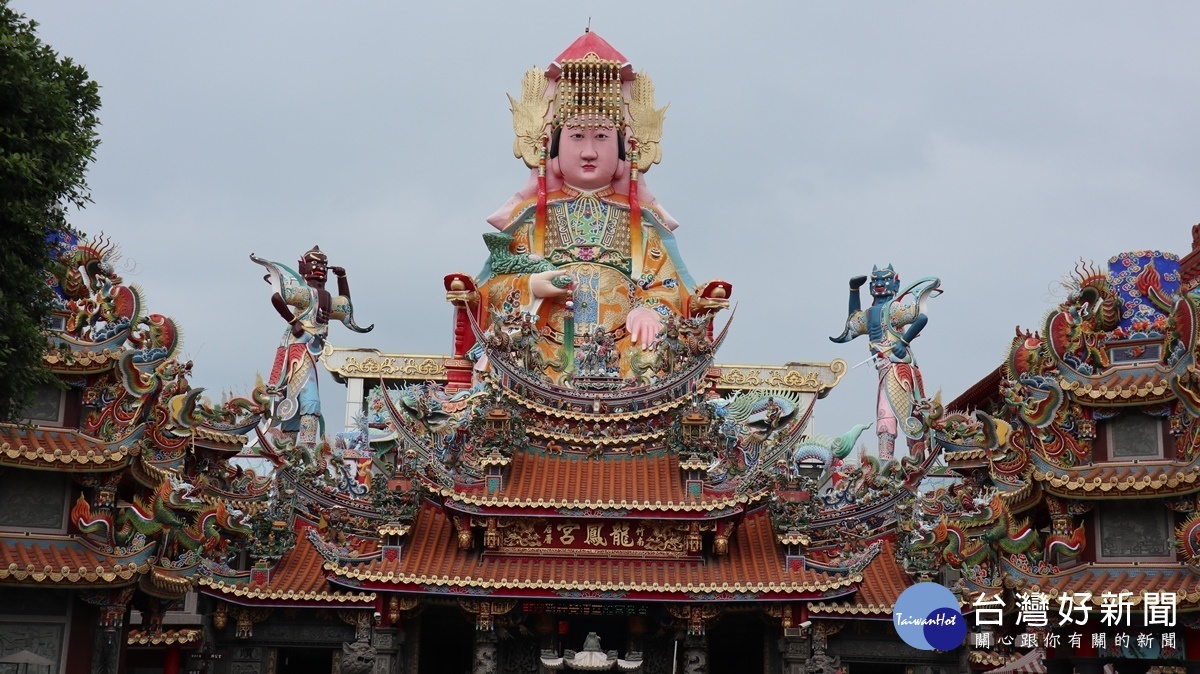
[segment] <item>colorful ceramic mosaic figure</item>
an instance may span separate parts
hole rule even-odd
[[[869,281],[867,276],[851,278],[848,315],[844,331],[839,337],[830,337],[833,342],[844,343],[864,334],[868,336],[871,358],[879,374],[876,431],[879,437],[879,459],[889,460],[893,458],[896,438],[901,431],[909,438],[917,440],[926,427],[915,414],[916,405],[925,398],[921,374],[909,346],[927,323],[924,306],[927,299],[940,293],[940,281],[933,277],[920,279],[900,292],[900,280],[889,264],[886,268],[874,268],[869,280],[873,304],[864,311],[861,307],[859,289]],[[910,293],[916,299],[910,303],[902,302]]]
[[[635,74],[624,56],[590,31],[568,48],[546,71],[534,69],[526,73],[522,99],[512,101],[517,140],[515,152],[532,170],[529,184],[488,219],[501,233],[484,235],[492,255],[476,282],[479,294],[475,311],[485,329],[500,320],[506,327],[523,325],[526,316],[534,316],[546,364],[562,372],[575,370],[574,353],[588,335],[605,334],[616,342],[621,376],[630,373],[629,347],[650,348],[662,330],[666,317],[690,317],[725,306],[730,285],[718,281],[697,288],[679,255],[671,232],[676,224],[639,183],[639,174],[661,159],[659,144],[664,109],[654,108],[653,85],[644,73]]]
[[[315,246],[298,261],[299,273],[282,264],[251,256],[253,261],[267,268],[269,272],[266,278],[273,286],[272,305],[289,326],[277,351],[268,385],[277,397],[274,414],[282,423],[282,430],[296,433],[296,443],[311,461],[310,454],[324,435],[324,423],[321,413],[317,374],[317,361],[324,347],[330,319],[338,319],[355,332],[369,332],[373,326],[361,328],[354,323],[349,287],[343,267],[329,267],[327,255]],[[335,297],[324,287],[330,270],[337,277],[338,293]]]

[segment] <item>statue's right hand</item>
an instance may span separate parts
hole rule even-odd
[[[857,276],[850,279],[849,286],[851,290],[857,290],[863,286],[867,281],[868,277],[864,275],[860,275],[862,276]]]
[[[554,283],[556,279],[564,274],[560,270],[555,269],[533,274],[530,277],[530,290],[534,297],[538,299],[544,299],[556,297],[561,297],[567,295],[569,291],[569,287],[560,287]]]
[[[301,337],[304,333],[304,326],[300,321],[296,321],[291,324],[290,330],[293,337],[297,338]]]

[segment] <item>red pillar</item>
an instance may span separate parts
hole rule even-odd
[[[168,647],[165,654],[163,668],[163,674],[179,674],[180,670],[180,646],[176,644]]]
[[[1200,658],[1200,631],[1194,628],[1181,626],[1177,631],[1177,647],[1183,646],[1184,650],[1184,656],[1189,660],[1195,660]],[[1181,636],[1183,644],[1179,643]]]
[[[1095,627],[1089,623],[1075,628],[1071,628],[1071,631],[1078,631],[1082,636],[1081,644],[1079,648],[1074,650],[1077,657],[1090,658],[1098,657],[1098,651],[1096,647],[1092,645],[1092,634],[1096,632]]]

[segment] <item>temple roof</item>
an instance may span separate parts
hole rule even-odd
[[[1175,398],[1168,379],[1169,374],[1142,367],[1133,368],[1112,368],[1100,376],[1081,381],[1076,381],[1063,377],[1059,379],[1062,389],[1071,393],[1077,400],[1096,406],[1118,406],[1141,405]]]
[[[1004,568],[1007,575],[1006,584],[1018,589],[1026,589],[1036,586],[1053,599],[1063,593],[1078,592],[1089,592],[1098,598],[1105,592],[1131,592],[1129,603],[1136,607],[1142,602],[1144,592],[1159,592],[1176,593],[1180,608],[1188,604],[1191,609],[1200,601],[1200,589],[1195,572],[1181,563],[1090,563],[1054,574],[1036,575],[1023,571],[1004,559]]]
[[[901,593],[913,583],[911,578],[896,561],[894,544],[885,538],[881,551],[864,570],[857,594],[838,601],[814,603],[808,607],[812,615],[823,616],[859,615],[864,616],[890,617],[893,608]]]
[[[576,592],[601,593],[612,598],[663,600],[717,600],[831,598],[853,592],[862,576],[826,574],[789,565],[778,545],[765,508],[748,514],[731,539],[728,554],[704,559],[638,559],[603,557],[540,557],[487,553],[458,549],[452,519],[439,507],[427,503],[421,508],[400,559],[377,559],[362,565],[340,564],[332,567],[336,582],[363,588],[413,592],[460,593],[464,591],[482,591],[495,596],[524,597],[538,596],[557,597]]]
[[[607,454],[594,460],[579,454],[556,455],[527,450],[518,452],[512,457],[511,471],[503,486],[493,494],[487,494],[482,487],[476,493],[446,490],[442,493],[452,500],[479,506],[522,509],[537,508],[553,509],[560,508],[617,511],[623,516],[632,511],[700,512],[733,508],[747,499],[731,493],[722,495],[702,494],[698,497],[689,497],[680,469],[678,456],[660,451],[645,455]]]
[[[1000,399],[999,389],[1002,378],[1002,368],[998,366],[945,406],[947,412],[967,412],[977,409],[984,409],[991,403]]]
[[[43,364],[53,372],[61,374],[84,374],[105,372],[114,368],[119,358],[126,351],[119,341],[100,345],[71,345],[59,336],[57,344],[51,344],[43,356]]]
[[[201,629],[187,628],[171,629],[156,633],[151,631],[139,629],[131,629],[127,636],[126,643],[131,646],[154,646],[184,644],[194,644],[199,645],[203,640],[203,633]]]
[[[73,470],[95,472],[106,472],[119,469],[127,465],[132,452],[131,443],[119,443],[109,444],[75,430],[39,427],[31,428],[8,424],[0,424],[0,464],[47,470]]]
[[[1132,498],[1143,498],[1149,495],[1167,495],[1191,493],[1200,490],[1200,459],[1184,461],[1141,460],[1134,462],[1114,462],[1068,468],[1052,466],[1034,452],[1032,476],[1042,483],[1045,490],[1055,495],[1086,499],[1127,497]]]
[[[127,557],[109,556],[92,549],[73,536],[20,534],[20,538],[0,537],[0,583],[28,585],[53,585],[83,587],[118,587],[132,584],[150,568],[149,558],[154,546],[149,546],[141,552]]]
[[[349,604],[369,604],[375,601],[376,595],[372,592],[345,591],[341,589],[333,589],[326,579],[325,559],[304,534],[305,529],[301,528],[294,548],[282,556],[271,570],[268,582],[258,585],[213,577],[201,578],[200,583],[207,593],[234,603],[248,605],[276,604],[281,601],[301,603],[307,606],[345,606]]]

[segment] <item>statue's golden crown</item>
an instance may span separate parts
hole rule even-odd
[[[514,154],[532,168],[538,166],[539,155],[547,133],[568,123],[590,126],[615,126],[629,129],[632,143],[637,144],[638,170],[643,171],[661,160],[660,142],[665,108],[655,108],[653,83],[645,72],[634,74],[630,63],[615,49],[595,33],[588,31],[570,46],[543,71],[535,67],[525,73],[520,101],[509,95],[515,133]]]

